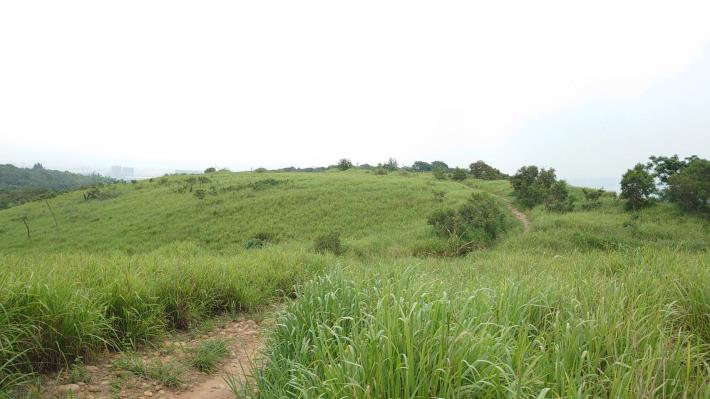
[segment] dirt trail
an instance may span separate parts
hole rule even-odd
[[[192,337],[178,335],[166,340],[160,348],[138,352],[139,359],[148,364],[155,362],[164,365],[176,365],[184,369],[181,386],[173,388],[158,380],[147,378],[116,366],[115,360],[121,358],[123,354],[108,354],[99,361],[83,366],[83,373],[78,381],[70,373],[64,372],[46,378],[42,387],[38,387],[40,397],[57,398],[75,397],[81,399],[137,398],[142,399],[233,399],[234,397],[225,381],[225,376],[231,376],[240,383],[251,377],[251,362],[258,353],[262,343],[261,336],[261,328],[254,320],[226,321],[211,331]],[[221,363],[217,372],[212,374],[204,374],[190,367],[186,357],[191,349],[208,339],[225,339],[229,344],[229,356]]]
[[[527,217],[524,213],[517,209],[512,206],[512,204],[506,201],[506,206],[523,225],[524,232],[526,233],[528,232],[530,227],[530,223]]]

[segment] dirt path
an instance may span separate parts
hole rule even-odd
[[[509,210],[514,214],[515,218],[519,220],[523,225],[524,233],[528,232],[530,227],[530,223],[527,217],[524,213],[517,209],[512,206],[512,204],[506,201],[506,205]]]
[[[141,399],[153,398],[170,399],[234,399],[225,378],[231,375],[235,381],[242,382],[251,377],[251,362],[258,353],[261,346],[261,327],[253,320],[225,321],[210,331],[194,336],[176,335],[165,341],[160,348],[141,351],[132,358],[147,369],[157,364],[165,370],[179,369],[180,384],[171,384],[165,374],[136,372],[135,368],[125,365],[126,354],[107,354],[97,361],[53,376],[48,376],[36,393],[42,398],[65,398],[70,397],[82,399],[136,398]],[[225,340],[228,344],[229,353],[220,363],[217,372],[210,374],[200,372],[190,366],[189,357],[190,351],[205,340]]]

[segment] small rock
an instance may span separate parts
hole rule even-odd
[[[162,395],[165,394],[165,391],[161,389],[161,390],[158,391],[158,394]]]
[[[70,393],[78,393],[81,389],[79,385],[77,384],[68,384],[64,385],[60,385],[55,388],[55,392],[58,394],[62,395],[66,395]]]
[[[87,387],[87,390],[90,392],[96,393],[97,392],[101,392],[102,390],[101,386],[91,385]]]
[[[153,396],[153,392],[151,391],[146,391],[142,394],[147,397],[151,397]]]
[[[89,365],[84,367],[87,372],[94,373],[99,371],[99,368],[97,366]]]

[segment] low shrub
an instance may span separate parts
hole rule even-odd
[[[331,253],[337,255],[342,254],[344,251],[340,238],[340,234],[336,232],[331,233],[323,234],[317,237],[314,242],[314,250],[317,252],[322,254],[327,253]]]
[[[267,243],[263,240],[258,238],[253,238],[248,240],[245,244],[245,248],[248,249],[258,249],[264,247]]]
[[[474,193],[467,203],[455,210],[451,209],[439,210],[435,212],[428,218],[427,222],[439,236],[446,238],[449,243],[446,255],[462,255],[476,248],[482,247],[493,241],[503,232],[507,230],[508,224],[505,214],[495,199],[491,195],[480,193]]]

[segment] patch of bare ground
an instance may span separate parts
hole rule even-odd
[[[110,399],[148,398],[173,399],[226,399],[234,397],[225,381],[226,376],[232,376],[235,381],[244,381],[250,377],[251,361],[258,353],[261,343],[261,326],[253,320],[225,321],[212,330],[195,336],[184,335],[176,335],[164,341],[160,348],[145,350],[133,354],[113,353],[102,356],[99,360],[44,378],[42,387],[38,387],[31,397],[44,398]],[[228,350],[213,373],[203,373],[193,367],[190,356],[200,344],[210,340],[219,340],[226,343]]]
[[[506,206],[515,217],[517,219],[523,224],[523,228],[524,232],[528,232],[530,227],[530,223],[526,215],[521,211],[512,206],[512,204],[506,201]]]

